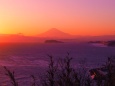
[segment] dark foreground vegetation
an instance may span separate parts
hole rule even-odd
[[[91,69],[84,68],[82,65],[81,68],[77,69],[73,68],[72,64],[71,63],[73,59],[69,56],[69,52],[66,57],[63,59],[58,59],[60,60],[56,62],[54,61],[52,56],[48,55],[50,59],[49,62],[48,69],[44,75],[40,80],[40,82],[39,84],[36,80],[37,76],[31,75],[32,80],[32,84],[31,82],[30,86],[115,86],[115,58],[111,57],[111,58],[109,57],[106,63],[103,67]],[[4,68],[6,72],[6,76],[10,79],[11,85],[12,86],[19,86],[19,84],[16,78],[15,77],[15,73],[11,71],[6,67],[4,67]],[[21,86],[23,86],[22,84]]]

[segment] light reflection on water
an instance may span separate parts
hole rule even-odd
[[[12,44],[0,45],[0,66],[1,64],[0,71],[0,83],[8,82],[9,81],[4,74],[4,70],[2,66],[6,66],[12,70],[13,70],[16,72],[16,76],[21,83],[20,79],[21,80],[23,80],[23,85],[25,82],[25,86],[30,83],[30,77],[28,77],[32,74],[34,74],[38,77],[43,74],[43,70],[44,72],[47,68],[48,63],[49,59],[47,55],[48,54],[52,55],[54,56],[54,60],[56,61],[60,58],[64,58],[65,57],[67,52],[70,52],[70,56],[74,57],[73,58],[72,66],[76,68],[79,67],[83,64],[88,68],[97,67],[103,64],[104,64],[107,59],[108,56],[115,56],[115,47],[108,47],[101,45],[95,44],[91,45],[87,43],[72,43],[48,44],[40,44],[34,43],[36,44]]]
[[[92,43],[93,46],[98,47],[109,47],[105,45],[100,43]]]

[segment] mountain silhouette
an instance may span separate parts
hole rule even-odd
[[[35,35],[33,36],[26,36],[21,33],[15,34],[0,34],[0,44],[2,42],[6,43],[4,42],[25,42],[23,43],[28,42],[44,42],[44,40],[49,40],[62,39],[59,41],[64,41],[62,40],[66,41],[65,40],[73,42],[76,41],[104,41],[115,40],[115,35],[109,35],[95,36],[86,36],[72,35],[69,34],[59,30],[55,28],[53,28],[43,33],[36,36]]]
[[[55,28],[53,28],[43,33],[38,35],[39,37],[52,38],[71,38],[73,36],[69,34],[59,30]]]

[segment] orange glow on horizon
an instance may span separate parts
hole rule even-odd
[[[62,0],[50,1],[44,1],[46,0],[40,1],[35,1],[37,0],[30,1],[26,0],[22,1],[22,0],[9,1],[1,0],[0,3],[0,34],[13,34],[22,33],[25,35],[36,35],[44,32],[52,28],[56,28],[67,33],[75,35],[102,35],[115,34],[115,10],[114,12],[115,7],[114,5],[115,1],[108,3],[109,2],[108,0],[96,1],[90,1],[90,0],[86,2],[85,0],[81,1],[72,1],[66,0],[60,1]]]

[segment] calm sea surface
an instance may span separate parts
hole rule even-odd
[[[27,85],[31,83],[31,80],[30,75],[34,75],[37,77],[41,77],[42,74],[43,76],[45,69],[46,71],[49,59],[48,54],[53,56],[55,61],[56,61],[60,58],[64,58],[67,54],[67,52],[69,52],[71,57],[73,57],[73,61],[72,64],[74,68],[80,67],[81,64],[86,64],[84,65],[88,68],[97,67],[104,64],[109,56],[115,56],[115,47],[108,47],[101,45],[93,45],[86,43],[60,43],[54,44],[36,43],[10,43],[2,44],[1,42],[0,47],[0,86],[10,86],[9,81],[9,80],[6,75],[5,77],[5,72],[3,68],[3,66],[4,66],[8,67],[11,71],[15,71],[15,75],[17,79],[20,84],[20,85],[23,84],[22,86],[29,86]]]

